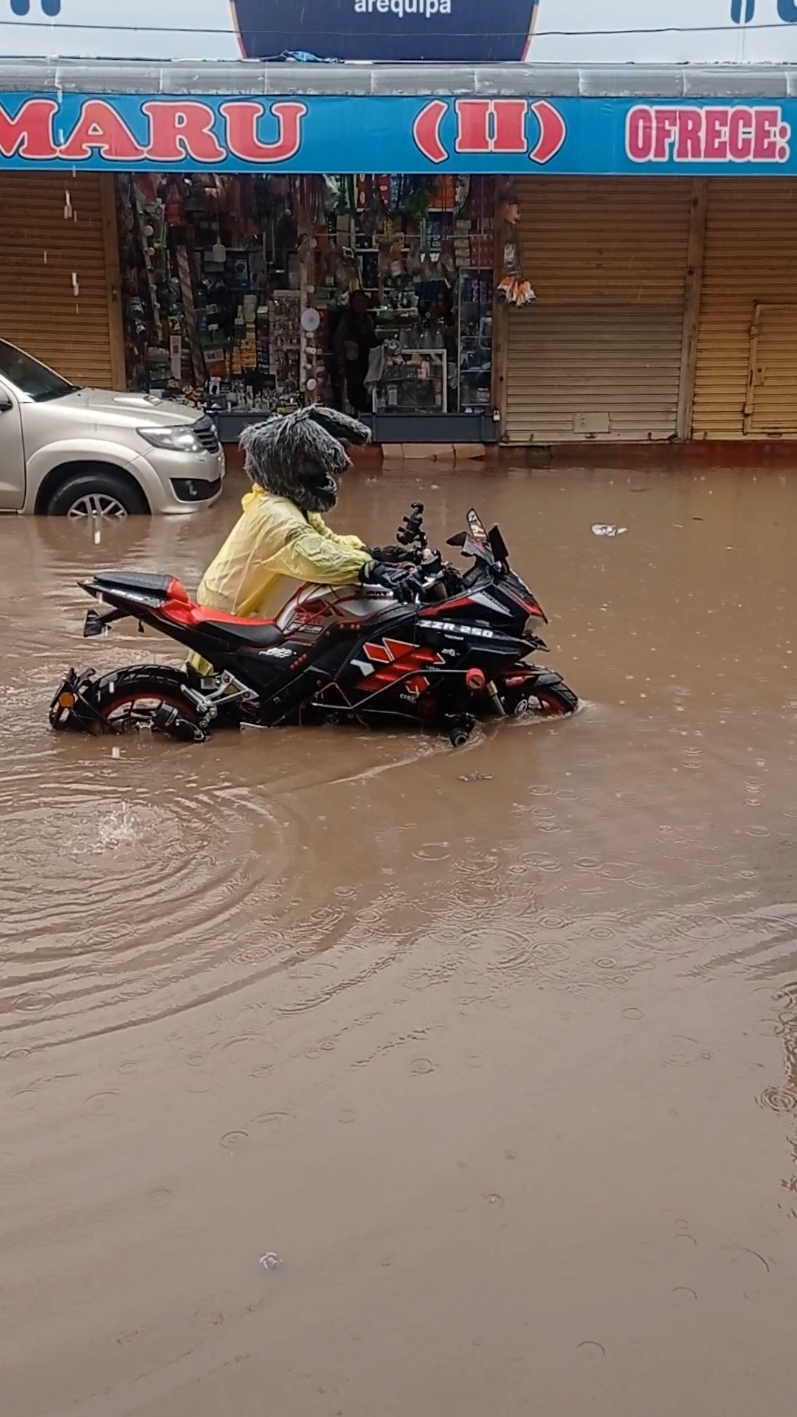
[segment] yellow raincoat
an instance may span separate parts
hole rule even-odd
[[[337,586],[357,582],[361,569],[372,557],[357,536],[340,536],[329,529],[317,513],[304,513],[288,498],[277,496],[256,485],[242,499],[243,513],[201,580],[196,601],[206,607],[245,617],[270,618],[277,614],[301,583],[310,582]],[[211,665],[193,653],[188,662],[203,676],[213,673]]]

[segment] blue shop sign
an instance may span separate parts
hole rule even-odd
[[[797,169],[792,133],[797,117],[797,100],[668,102],[656,100],[384,97],[185,98],[154,96],[7,95],[0,96],[0,167],[21,170],[183,171],[333,173],[355,172],[505,174],[544,172],[566,175],[796,175]]]

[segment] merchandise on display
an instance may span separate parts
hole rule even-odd
[[[243,413],[280,411],[320,399],[357,412],[481,413],[491,404],[494,219],[494,182],[489,177],[299,177],[141,174],[117,179],[127,370],[131,386]]]

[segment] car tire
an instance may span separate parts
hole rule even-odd
[[[43,508],[44,514],[50,516],[65,516],[80,519],[84,517],[97,516],[121,518],[131,515],[148,515],[150,510],[143,493],[125,476],[103,468],[92,470],[86,468],[65,479],[47,500]]]

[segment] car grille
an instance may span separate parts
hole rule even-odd
[[[194,423],[193,431],[205,450],[212,454],[217,454],[220,445],[217,430],[213,421],[207,414]]]

